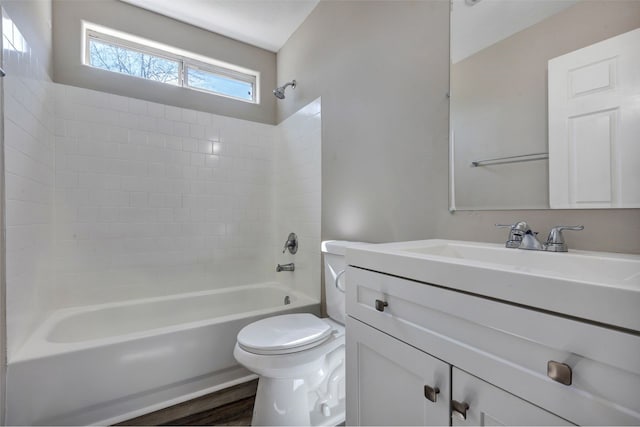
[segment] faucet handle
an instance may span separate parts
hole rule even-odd
[[[508,248],[516,248],[520,247],[520,245],[526,233],[531,231],[529,225],[524,221],[520,221],[510,225],[504,224],[495,224],[496,227],[503,228],[510,228],[509,238],[505,245]]]
[[[556,226],[551,229],[549,234],[545,245],[547,251],[558,252],[568,252],[568,247],[564,239],[562,231],[565,230],[576,231],[580,231],[584,229],[584,226],[580,225],[578,226]]]
[[[561,231],[563,230],[580,231],[584,229],[584,226],[582,225],[578,225],[576,226],[557,226],[552,228],[552,230],[556,230]]]
[[[519,221],[513,224],[495,224],[496,227],[503,228],[509,228],[513,231],[516,231],[522,234],[525,234],[528,230],[529,232],[530,228],[527,222],[523,221]]]

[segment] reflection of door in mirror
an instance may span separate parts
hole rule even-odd
[[[548,150],[548,64],[550,60],[636,29],[640,27],[640,0],[486,0],[470,3],[464,0],[452,0],[451,27],[450,150],[451,210],[540,209],[549,209],[549,163],[545,157]],[[632,184],[618,174],[613,179],[621,179],[622,191],[627,191]],[[578,176],[602,182],[587,172]],[[640,118],[637,106],[632,121],[637,122]],[[581,203],[579,208],[590,208],[598,206]],[[594,187],[587,179],[583,188]],[[608,207],[623,207],[621,203]]]
[[[548,68],[549,92],[549,191],[551,208],[640,208],[640,28],[558,57],[550,60]]]

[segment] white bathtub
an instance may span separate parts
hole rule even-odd
[[[201,292],[60,310],[53,313],[33,334],[8,364],[6,425],[79,425],[115,423],[253,378],[249,372],[237,365],[232,355],[237,333],[244,326],[260,318],[287,312],[318,312],[320,302],[275,284],[259,284]],[[290,304],[285,305],[285,296],[290,298]]]

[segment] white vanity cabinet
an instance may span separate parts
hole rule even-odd
[[[356,320],[348,317],[347,326],[350,336],[347,342],[347,351],[351,357],[346,361],[348,405],[353,402],[354,406],[350,408],[346,425],[386,426],[395,425],[411,426],[442,425],[448,424],[450,401],[450,365]]]
[[[451,425],[636,425],[640,424],[640,334],[588,322],[449,288],[443,284],[433,285],[350,266],[347,271],[347,425]],[[436,404],[425,398],[424,385],[441,389]],[[462,403],[467,403],[466,420],[458,418]]]

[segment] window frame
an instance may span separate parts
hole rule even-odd
[[[155,42],[143,43],[147,41],[134,36],[127,38],[127,34],[85,23],[83,30],[84,44],[83,65],[97,69],[127,76],[187,89],[254,104],[259,104],[259,83],[260,73],[210,58],[205,58],[199,55],[190,56],[188,52]],[[178,63],[178,83],[176,84],[147,79],[143,77],[106,69],[91,64],[91,51],[90,47],[91,39],[104,44],[108,44],[136,52],[150,55]],[[251,99],[248,99],[189,85],[187,73],[189,68],[250,84],[252,88]],[[211,60],[209,63],[195,57]],[[157,47],[152,45],[162,46],[167,50]],[[118,33],[116,36],[107,32]],[[134,38],[140,41],[130,40]]]

